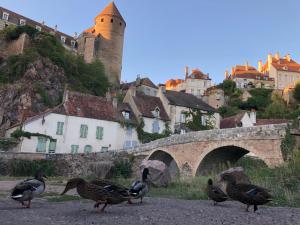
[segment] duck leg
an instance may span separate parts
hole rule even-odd
[[[104,210],[106,207],[108,203],[107,202],[106,200],[104,204],[105,205],[101,208],[100,212],[104,212]]]
[[[217,204],[217,202],[213,201],[213,206],[216,206]]]
[[[257,205],[253,205],[255,206],[252,208],[254,208],[254,212],[256,212],[258,209]]]
[[[132,204],[134,203],[130,200],[132,199],[128,199],[128,204]]]
[[[29,200],[27,205],[26,208],[30,208],[31,206],[31,200]]]
[[[140,202],[142,205],[143,201],[143,197],[140,198]]]
[[[249,206],[248,204],[245,211],[248,212],[249,212]]]

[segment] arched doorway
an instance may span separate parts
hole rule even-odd
[[[172,178],[178,176],[179,176],[179,168],[176,162],[172,156],[168,153],[164,151],[160,150],[157,150],[150,155],[148,159],[151,160],[158,160],[164,162],[167,166],[169,168],[170,174]]]
[[[205,175],[213,173],[218,172],[225,169],[230,165],[232,165],[237,162],[240,158],[249,153],[249,151],[243,148],[235,146],[224,146],[215,149],[209,152],[201,161],[197,169],[196,174],[198,176]]]

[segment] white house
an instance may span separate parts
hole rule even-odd
[[[24,152],[59,153],[83,153],[96,152],[119,149],[128,148],[139,144],[138,140],[136,130],[131,128],[130,124],[137,124],[136,119],[129,105],[124,103],[118,104],[116,99],[111,100],[106,98],[74,92],[66,91],[63,103],[55,108],[43,113],[28,119],[21,125],[13,127],[7,130],[6,136],[10,136],[10,134],[21,126],[23,131],[44,134],[52,137],[55,140],[51,141],[44,137],[40,137],[22,138],[17,151]]]
[[[144,125],[143,130],[149,133],[162,133],[166,128],[166,123],[168,123],[170,119],[160,99],[160,98],[144,94],[136,91],[136,88],[132,86],[127,92],[124,98],[123,102],[129,104],[131,108],[139,122],[144,121]]]
[[[206,103],[201,99],[192,94],[181,92],[166,90],[164,86],[159,86],[158,96],[161,100],[165,109],[171,120],[170,125],[172,131],[178,133],[185,132],[185,125],[186,121],[191,118],[186,118],[186,113],[192,110],[200,110],[203,115],[200,122],[205,126],[209,121],[213,124],[215,128],[219,128],[220,120],[220,116],[215,109]]]

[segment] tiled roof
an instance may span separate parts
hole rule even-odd
[[[229,78],[230,79],[241,78],[245,79],[249,79],[262,80],[273,81],[274,79],[269,77],[258,71],[255,67],[247,65],[236,65],[233,69],[232,73]]]
[[[257,119],[256,122],[255,126],[256,124],[256,126],[263,125],[276,124],[280,124],[287,123],[290,121],[286,119]]]
[[[217,111],[212,107],[210,106],[202,100],[191,94],[181,92],[166,90],[165,95],[166,97],[169,101],[171,105],[173,105],[185,107],[193,109],[200,109],[206,111],[213,112]]]
[[[240,126],[241,126],[241,121],[246,112],[242,112],[230,117],[227,117],[225,118],[220,121],[220,129],[230,128],[234,128]]]
[[[299,72],[300,74],[300,64],[293,60],[292,59],[288,60],[285,58],[280,58],[272,57],[272,66],[273,66],[278,70],[282,71],[295,72]],[[269,70],[268,69],[268,61],[264,64],[263,69],[265,71]]]
[[[124,90],[128,90],[131,86],[135,86],[137,87],[141,85],[147,86],[153,88],[158,89],[158,87],[147,77],[145,78],[140,78],[140,81],[139,82],[135,81],[127,83],[125,83],[121,84],[121,89]]]
[[[188,78],[195,79],[210,79],[208,75],[209,74],[204,74],[201,70],[197,69],[195,69],[191,71],[193,72],[188,76]]]
[[[114,16],[117,17],[125,22],[125,21],[122,16],[121,14],[114,3],[115,2],[112,2],[108,4],[107,7],[95,18],[100,17],[104,15]]]
[[[160,111],[159,116],[161,120],[166,120],[164,121],[170,120],[166,112],[160,99],[160,98],[147,95],[146,95],[142,93],[136,93],[136,95],[134,96],[132,96],[135,103],[139,111],[141,112],[142,116],[150,118],[155,118],[152,112],[158,107]]]

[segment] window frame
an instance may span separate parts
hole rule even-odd
[[[48,147],[48,153],[51,154],[55,154],[56,152],[57,140],[50,140]]]
[[[46,150],[47,138],[42,136],[39,136],[37,137],[38,141],[36,149],[37,154],[38,153],[46,153]]]
[[[79,145],[72,144],[71,147],[71,154],[77,154],[78,153]]]
[[[80,138],[87,138],[88,132],[88,125],[84,124],[81,124],[80,129]]]
[[[26,20],[24,19],[20,19],[19,22],[20,27],[21,26],[25,26],[26,24]]]
[[[96,129],[96,139],[99,140],[103,140],[104,130],[105,129],[101,126],[97,126]]]
[[[64,122],[58,121],[57,124],[56,135],[63,135],[64,131]]]
[[[7,12],[3,11],[2,16],[2,20],[8,21],[9,19],[9,15],[11,15]]]

